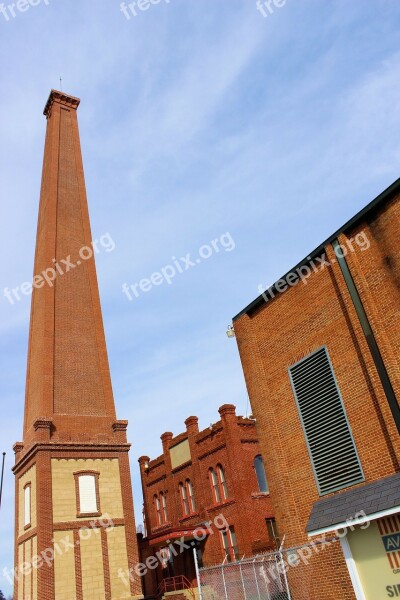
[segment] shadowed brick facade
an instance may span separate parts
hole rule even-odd
[[[77,120],[78,99],[53,90],[45,107],[47,125],[34,271],[34,276],[52,268],[58,273],[49,284],[39,278],[33,290],[30,325],[23,442],[15,445],[16,516],[15,533],[15,564],[17,571],[26,562],[34,566],[17,572],[15,600],[91,600],[141,597],[141,584],[136,576],[127,588],[118,576],[118,570],[135,566],[138,558],[128,453],[130,447],[126,438],[127,421],[117,421],[111,384],[92,243]],[[65,259],[75,266],[66,269]],[[65,551],[64,542],[71,544]],[[44,551],[48,560],[43,562]]]
[[[144,512],[147,536],[140,542],[141,562],[145,561],[175,540],[183,539],[189,547],[163,567],[148,571],[144,578],[145,592],[149,597],[155,593],[164,578],[185,575],[191,584],[196,585],[193,552],[196,537],[205,539],[196,543],[200,564],[206,565],[221,564],[226,558],[221,532],[227,525],[233,528],[237,542],[236,557],[249,556],[276,546],[275,540],[269,537],[266,520],[273,518],[269,492],[261,492],[254,465],[255,458],[261,456],[254,419],[236,416],[234,405],[224,405],[219,409],[220,420],[200,433],[197,417],[192,416],[185,420],[186,431],[175,437],[169,432],[162,434],[163,454],[154,460],[144,456],[139,459],[144,499]],[[214,495],[210,469],[217,475],[220,466],[223,470],[226,487],[226,495],[221,491],[220,502]],[[190,506],[189,494],[186,510],[181,491],[187,480],[191,483],[195,507]],[[165,499],[166,511],[160,524],[158,505],[162,493]],[[228,560],[236,560],[232,549]]]
[[[286,276],[234,318],[234,327],[253,413],[256,419],[261,452],[267,457],[266,468],[273,506],[280,535],[286,534],[285,546],[290,547],[307,541],[307,533],[311,536],[322,530],[333,531],[356,511],[364,511],[379,523],[378,519],[400,511],[398,494],[393,493],[393,475],[399,472],[400,453],[398,400],[400,396],[400,181],[397,181],[293,270],[308,265],[310,274],[304,283],[300,280],[295,284]],[[320,497],[307,443],[289,374],[291,367],[323,347],[327,350],[362,469],[363,481]],[[314,563],[314,575],[306,600],[329,600],[363,598],[378,600],[376,593],[368,592],[367,578],[361,571],[354,575],[353,585],[341,549],[337,543],[336,560],[331,561],[334,550],[325,556],[322,552]],[[345,260],[372,331],[367,337],[363,328],[367,326],[357,313],[355,296],[344,276],[343,266],[334,250],[336,238],[347,251]],[[374,339],[379,351],[389,384],[373,350]],[[379,507],[375,511],[376,489],[371,484],[379,481]],[[311,259],[315,265],[324,252],[326,261],[318,268],[312,269]],[[368,249],[355,242],[356,236],[369,242]],[[378,598],[391,597],[383,586]],[[343,502],[329,501],[343,494]],[[362,493],[356,496],[350,492],[359,488]],[[294,600],[304,599],[294,592]],[[348,534],[350,546],[353,534]]]

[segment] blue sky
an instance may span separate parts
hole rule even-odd
[[[136,459],[141,455],[157,456],[161,452],[160,434],[169,430],[179,434],[186,416],[197,414],[203,427],[218,419],[217,408],[228,401],[234,403],[242,415],[246,410],[247,396],[235,341],[226,339],[225,330],[232,317],[258,295],[258,284],[271,284],[399,176],[400,76],[400,3],[393,1],[289,0],[265,19],[252,0],[164,0],[129,20],[121,13],[119,0],[49,0],[7,19],[0,13],[0,47],[2,56],[0,109],[1,157],[1,249],[0,334],[2,411],[0,445],[7,453],[4,495],[0,519],[0,570],[13,564],[13,507],[12,444],[21,439],[30,301],[28,297],[12,306],[3,296],[3,289],[29,280],[32,272],[45,126],[42,110],[51,87],[58,88],[61,73],[64,90],[81,98],[79,117],[93,237],[109,232],[117,247],[96,257],[115,398],[119,418],[128,418],[136,512],[141,513],[141,493]],[[197,254],[199,248],[229,231],[236,249],[219,252],[175,278],[171,285],[160,285],[130,302],[122,292],[122,283],[136,283],[172,262],[170,258]],[[0,588],[10,589],[0,577]]]

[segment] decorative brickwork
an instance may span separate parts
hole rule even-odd
[[[34,271],[34,283],[30,325],[23,442],[14,445],[16,486],[15,563],[17,569],[38,554],[57,552],[56,542],[72,536],[74,547],[33,569],[28,582],[27,575],[15,582],[15,598],[32,600],[111,599],[111,589],[119,587],[118,569],[134,568],[138,558],[128,453],[130,447],[126,438],[127,421],[117,421],[112,390],[100,303],[86,195],[77,119],[78,99],[53,89],[45,108],[47,125]],[[79,472],[94,472],[97,480],[97,513],[80,514],[77,479]],[[107,531],[110,518],[119,532],[119,542],[125,547],[119,567],[109,555]],[[31,488],[31,522],[25,526],[24,510],[24,489],[27,485]],[[131,593],[121,597],[141,596],[140,578],[133,578]],[[36,278],[47,271],[50,283]]]
[[[193,558],[193,532],[210,520],[212,532],[207,532],[203,541],[198,544],[204,564],[220,564],[225,558],[220,529],[224,527],[222,519],[213,524],[221,514],[228,525],[235,529],[238,551],[241,556],[275,547],[275,540],[269,538],[266,519],[274,517],[269,494],[260,492],[253,459],[260,454],[254,419],[236,417],[234,405],[224,405],[219,410],[221,420],[199,433],[198,418],[193,416],[185,420],[186,431],[174,437],[172,433],[167,432],[162,435],[163,454],[154,460],[144,456],[139,459],[144,498],[144,507],[147,535],[140,543],[142,563],[168,545],[169,540],[184,538],[191,548],[174,558],[173,564],[173,576],[183,575],[196,586]],[[163,578],[172,575],[172,571],[160,568],[148,571],[145,577],[145,594],[154,594]],[[226,482],[226,498],[221,484],[221,499],[217,501],[213,494],[209,471],[212,467],[218,472],[219,465],[224,471]],[[154,495],[164,494],[166,500],[167,522],[159,525]],[[186,493],[186,505],[181,493]],[[175,462],[172,468],[171,454]],[[181,484],[187,491],[181,492]],[[264,461],[268,463],[268,454]]]

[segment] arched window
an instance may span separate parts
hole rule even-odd
[[[215,503],[220,503],[221,501],[221,496],[219,483],[217,475],[214,469],[210,467],[209,472],[210,481],[213,493],[213,498]]]
[[[220,490],[222,498],[225,500],[228,498],[228,491],[226,482],[225,473],[223,467],[220,465],[218,465],[217,468],[219,484],[220,484]]]
[[[190,512],[193,513],[196,511],[196,506],[195,502],[194,493],[192,482],[188,479],[186,481],[186,487],[189,504]]]
[[[264,466],[263,459],[261,455],[257,455],[254,460],[254,466],[258,482],[259,490],[261,492],[269,493],[269,491],[267,479]]]
[[[162,517],[160,500],[156,494],[154,497],[154,502],[156,515],[157,523],[159,526],[162,525]]]
[[[224,469],[221,465],[217,465],[216,471],[212,468],[209,469],[209,473],[211,485],[213,492],[214,503],[220,503],[228,498],[228,490],[225,475]]]
[[[162,517],[163,523],[167,523],[168,519],[167,511],[166,500],[165,496],[163,492],[160,493],[162,512]]]
[[[189,513],[189,508],[188,497],[186,487],[182,482],[179,485],[180,493],[181,497],[182,509],[184,515],[188,515]]]
[[[183,515],[188,515],[193,513],[196,511],[196,507],[195,503],[193,485],[189,478],[184,483],[180,482],[179,486]]]
[[[239,553],[235,531],[233,526],[223,530],[220,530],[220,534],[222,539],[222,544],[225,556],[225,560],[229,562],[233,562],[239,559]]]

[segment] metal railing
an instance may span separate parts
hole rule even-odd
[[[182,575],[166,578],[161,582],[157,592],[157,598],[161,598],[165,593],[175,591],[187,590],[193,599],[195,600],[195,595],[192,586],[187,578]]]

